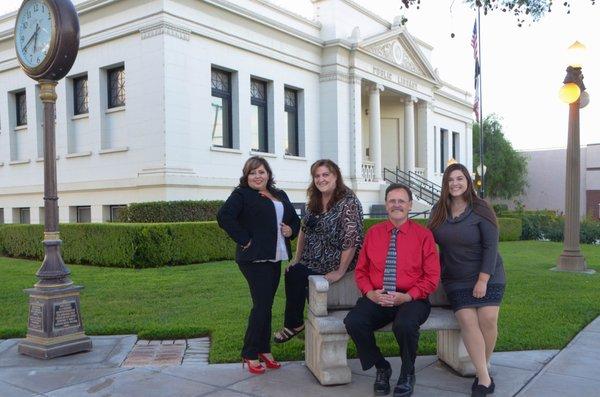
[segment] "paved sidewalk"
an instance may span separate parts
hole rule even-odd
[[[522,397],[541,397],[554,396],[569,397],[600,396],[600,317],[598,317],[581,332],[543,368],[540,372],[517,396]]]
[[[17,339],[0,341],[0,397],[40,396],[50,397],[77,396],[127,397],[248,396],[324,396],[364,397],[372,395],[372,384],[374,380],[374,369],[363,373],[357,360],[349,360],[353,373],[352,383],[348,385],[323,387],[319,384],[302,362],[288,362],[280,370],[269,370],[265,375],[253,376],[241,368],[241,364],[210,365],[206,364],[133,367],[121,367],[123,362],[136,343],[136,336],[93,336],[94,350],[90,352],[44,361],[17,354]],[[497,384],[495,396],[595,396],[600,387],[600,317],[592,323],[563,350],[508,352],[495,353],[492,360],[492,372]],[[418,356],[417,361],[417,382],[414,397],[448,397],[469,395],[472,378],[463,378],[454,374],[433,356]],[[394,370],[393,379],[397,377],[400,364],[399,358],[390,358]]]

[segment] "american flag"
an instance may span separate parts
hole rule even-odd
[[[480,68],[478,46],[478,39],[477,22],[477,18],[474,24],[471,42],[471,46],[473,47],[473,53],[475,62],[474,81],[474,85],[475,93],[474,97],[473,110],[475,114],[477,120],[479,120],[479,102],[480,100],[479,95],[480,73]]]

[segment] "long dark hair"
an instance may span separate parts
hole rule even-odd
[[[268,174],[267,189],[268,190],[273,193],[277,190],[276,188],[272,171],[267,161],[263,157],[257,156],[253,156],[248,159],[243,166],[242,175],[239,180],[239,187],[249,187],[248,182],[248,177],[251,172],[263,165]]]
[[[473,210],[476,213],[489,221],[497,227],[497,220],[494,212],[485,201],[478,197],[474,188],[474,185],[469,172],[465,166],[459,163],[455,163],[448,166],[444,172],[442,180],[442,188],[440,198],[432,210],[428,223],[428,228],[435,229],[445,222],[448,216],[450,210],[451,198],[449,187],[449,179],[450,175],[453,171],[458,170],[463,174],[467,182],[467,188],[462,197]]]
[[[308,201],[308,210],[314,214],[318,214],[328,210],[346,195],[349,189],[344,183],[340,170],[336,163],[328,159],[323,159],[315,161],[311,166],[310,171],[312,179],[307,191]],[[336,186],[332,196],[324,209],[322,202],[322,194],[316,186],[314,180],[316,169],[322,166],[327,167],[331,173],[333,173],[336,177]]]

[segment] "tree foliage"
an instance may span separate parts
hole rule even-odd
[[[501,119],[496,114],[492,114],[485,117],[483,124],[484,138],[484,164],[487,168],[484,178],[484,187],[486,196],[497,198],[509,199],[522,194],[526,185],[527,169],[527,161],[525,157],[516,151],[505,137],[502,131]],[[478,124],[473,124],[473,153],[474,169],[478,166],[480,162],[479,147],[480,129]]]
[[[576,0],[564,0],[556,2],[552,0],[462,0],[472,8],[481,8],[485,16],[490,12],[502,12],[512,14],[516,17],[518,26],[521,26],[529,18],[536,21],[543,17],[545,14],[551,12],[557,3],[558,3],[567,14],[570,14],[571,2]],[[414,7],[419,8],[422,0],[401,0],[402,5],[407,8]],[[595,5],[596,0],[589,0],[592,5]]]

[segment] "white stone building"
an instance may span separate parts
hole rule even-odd
[[[297,202],[304,202],[310,164],[320,158],[331,158],[339,164],[347,184],[356,191],[367,213],[372,204],[380,203],[384,169],[401,170],[438,183],[447,160],[452,157],[468,165],[472,164],[471,104],[468,92],[441,81],[430,61],[432,47],[409,34],[404,27],[381,18],[351,0],[313,0],[315,20],[304,18],[263,0],[86,0],[77,4],[81,27],[80,53],[69,75],[59,83],[56,119],[60,222],[109,221],[119,207],[131,202],[192,199],[224,199],[238,182],[244,160],[256,153],[269,159],[278,184]],[[15,54],[13,32],[16,12],[0,17],[0,221],[7,223],[43,223],[43,179],[42,108],[37,85],[20,70]]]

